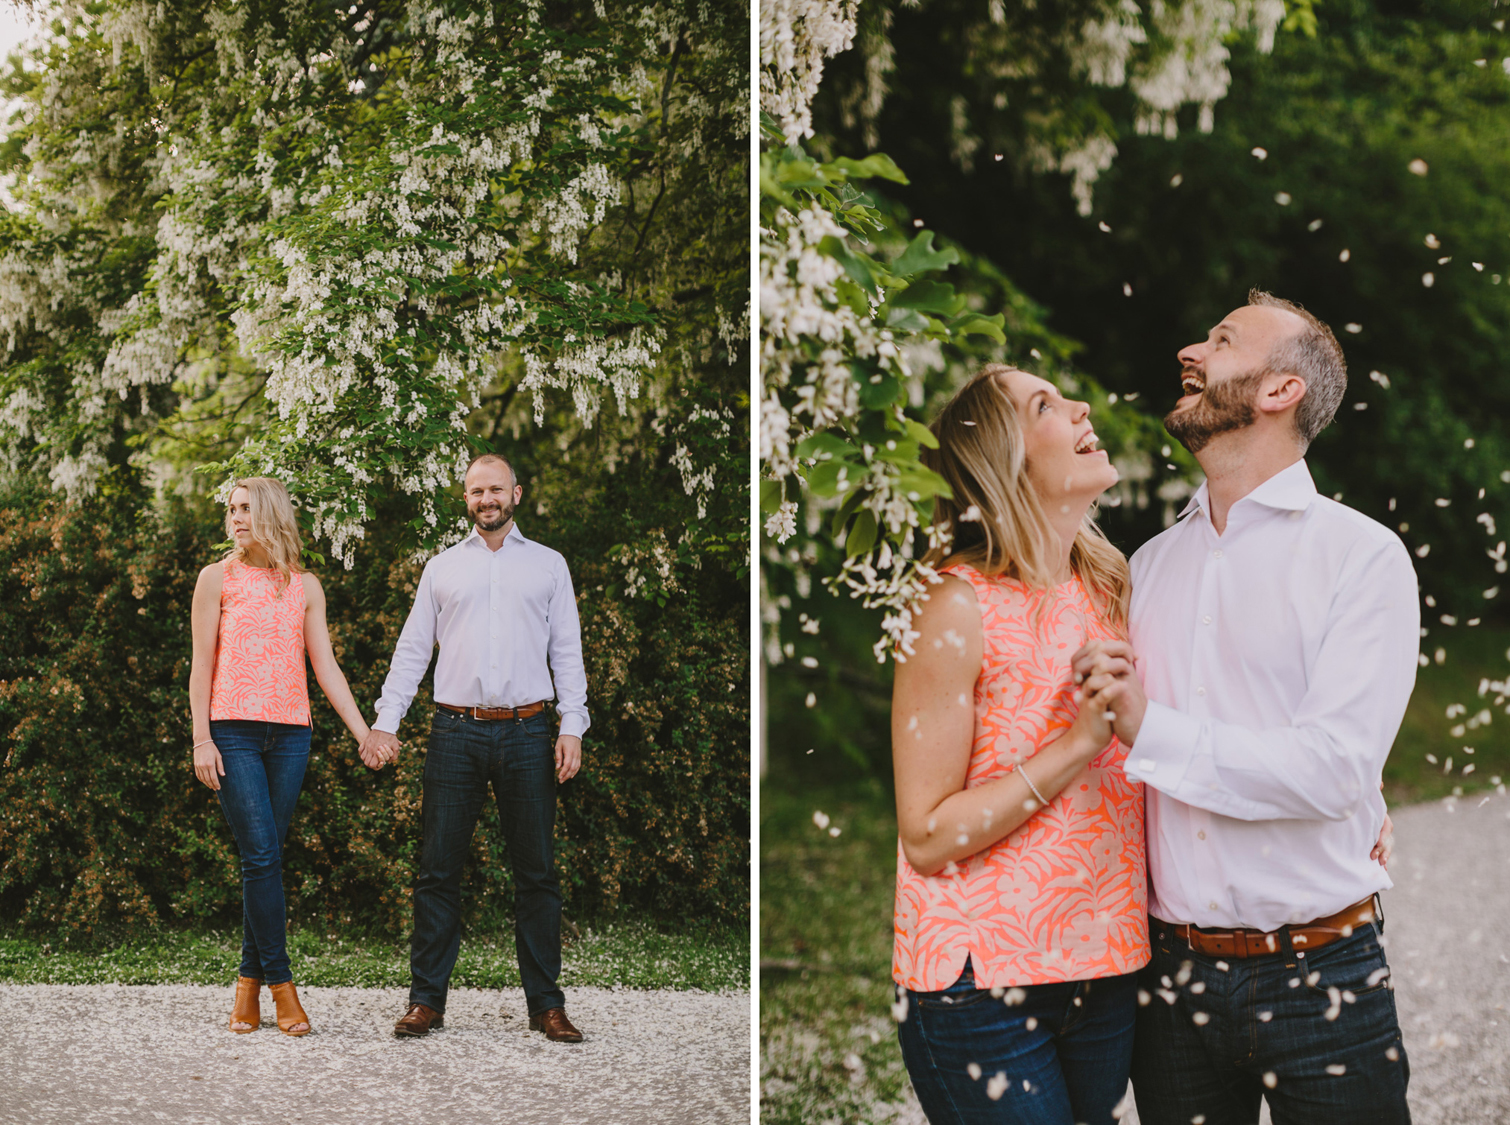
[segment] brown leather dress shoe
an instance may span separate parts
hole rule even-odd
[[[411,1004],[405,1016],[395,1024],[394,1033],[395,1037],[421,1037],[426,1035],[432,1030],[437,1030],[443,1027],[443,1015],[428,1006],[417,1004]]]
[[[545,1011],[529,1018],[529,1029],[543,1031],[549,1040],[565,1042],[581,1042],[583,1037],[580,1031],[569,1021],[563,1008],[557,1007]]]

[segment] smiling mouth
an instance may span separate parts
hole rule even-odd
[[[1074,448],[1075,454],[1083,454],[1096,452],[1100,452],[1097,447],[1099,439],[1093,431],[1088,431],[1084,437],[1078,442]]]
[[[1188,370],[1182,373],[1181,384],[1185,395],[1191,396],[1203,393],[1206,384],[1203,376],[1193,371]]]

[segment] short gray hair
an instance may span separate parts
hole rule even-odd
[[[1305,382],[1306,390],[1296,409],[1294,422],[1299,440],[1306,447],[1333,420],[1344,398],[1347,379],[1345,358],[1338,342],[1328,326],[1298,304],[1274,296],[1255,287],[1249,292],[1247,305],[1278,308],[1295,314],[1306,323],[1299,333],[1278,343],[1267,361],[1267,369],[1272,372],[1295,374]]]

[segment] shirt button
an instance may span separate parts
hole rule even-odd
[[[1217,549],[1213,551],[1213,557],[1217,559],[1221,559],[1223,557],[1223,553],[1221,549]]]
[[[1206,838],[1206,834],[1203,829],[1197,832],[1198,839],[1203,840]]]
[[[1205,615],[1202,619],[1203,624],[1209,625],[1212,619],[1210,615]]]
[[[1204,696],[1206,693],[1206,689],[1202,686],[1197,687],[1197,695]]]
[[[1218,910],[1218,904],[1215,902],[1210,902],[1208,909],[1212,911]]]

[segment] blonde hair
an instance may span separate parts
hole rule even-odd
[[[923,561],[930,566],[969,564],[989,578],[1004,574],[1040,589],[1053,588],[1061,542],[1028,475],[1026,454],[1017,410],[1002,377],[1018,368],[990,363],[958,391],[929,428],[939,440],[938,450],[923,449],[923,464],[943,476],[954,495],[935,498],[934,525],[952,532],[952,542],[929,551]],[[1093,522],[1094,505],[1080,524],[1071,548],[1071,564],[1104,616],[1120,632],[1125,633],[1130,592],[1128,561]]]
[[[230,493],[231,497],[238,488],[246,488],[249,494],[250,517],[249,522],[250,537],[268,557],[281,577],[284,589],[291,583],[293,575],[304,572],[301,563],[302,544],[293,506],[285,486],[276,478],[255,477],[235,480]],[[244,562],[245,549],[235,543],[228,498],[225,528],[234,545],[225,558]]]

